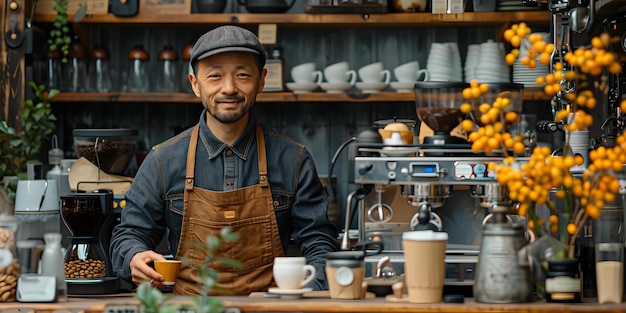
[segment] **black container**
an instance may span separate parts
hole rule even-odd
[[[582,299],[581,282],[580,275],[579,260],[575,258],[562,259],[548,260],[548,271],[546,274],[546,280],[545,284],[546,292],[546,302],[571,303],[580,303]]]

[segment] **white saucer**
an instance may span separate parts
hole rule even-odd
[[[348,90],[352,87],[352,84],[345,82],[331,83],[325,82],[327,83],[320,83],[320,87],[328,93],[342,93]]]
[[[419,149],[416,147],[383,147],[380,153],[385,156],[394,157],[405,157],[409,156],[413,153],[417,152]]]
[[[364,93],[376,93],[386,88],[387,84],[383,82],[358,82],[354,85]]]
[[[414,90],[414,86],[416,82],[392,82],[391,81],[390,86],[398,92],[401,93],[412,93]]]
[[[270,293],[276,294],[282,299],[297,299],[301,298],[304,293],[311,292],[313,288],[306,288],[290,290],[291,289],[269,288],[268,291]]]
[[[313,82],[307,83],[302,83],[290,82],[285,84],[287,88],[295,93],[308,93],[318,88],[317,84]]]

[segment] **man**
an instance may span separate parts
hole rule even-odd
[[[219,267],[220,279],[217,286],[232,293],[245,295],[255,291],[264,291],[274,285],[272,270],[274,256],[285,256],[288,242],[292,237],[309,264],[316,266],[317,276],[308,286],[316,290],[327,289],[324,254],[338,249],[337,229],[326,216],[328,201],[311,156],[304,146],[277,132],[265,128],[256,122],[250,111],[255,103],[256,97],[263,89],[267,72],[264,68],[266,57],[264,48],[253,33],[240,27],[228,25],[216,28],[201,36],[193,47],[190,61],[193,69],[189,76],[194,94],[201,99],[204,107],[198,125],[152,148],[140,168],[126,197],[127,204],[122,211],[121,223],[115,227],[111,242],[112,264],[118,275],[135,283],[151,280],[154,286],[160,287],[163,277],[151,268],[153,261],[165,258],[154,250],[167,230],[170,253],[178,259],[190,259],[201,263],[205,255],[189,242],[205,242],[207,235],[216,233],[226,225],[241,235],[240,239],[229,246],[227,257],[243,263],[245,268],[238,270]],[[198,269],[184,261],[173,291],[178,294],[197,294]]]

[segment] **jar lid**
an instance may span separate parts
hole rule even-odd
[[[68,57],[71,58],[82,59],[86,57],[87,56],[87,52],[86,48],[82,43],[78,42],[75,42],[70,45],[68,53]]]
[[[178,59],[178,56],[177,52],[173,50],[172,46],[166,45],[159,53],[157,58],[161,61],[166,60],[174,61]]]
[[[129,52],[128,57],[129,60],[143,60],[145,61],[149,60],[149,54],[144,50],[142,45],[137,45]]]
[[[193,44],[189,44],[184,46],[181,52],[181,58],[186,61],[189,61],[191,58],[191,52],[193,48]]]
[[[94,48],[90,53],[90,58],[95,59],[108,59],[109,57],[107,50],[106,50],[102,48]]]

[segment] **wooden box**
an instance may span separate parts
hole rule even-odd
[[[191,10],[191,0],[140,0],[139,5],[139,15],[162,14],[170,14],[174,15],[183,14],[190,14]]]
[[[75,14],[80,7],[84,4],[88,5],[86,14],[93,15],[104,15],[108,13],[109,4],[109,0],[68,0],[67,14],[71,15]],[[38,0],[36,7],[36,14],[55,14],[53,7],[56,5],[55,0]]]

